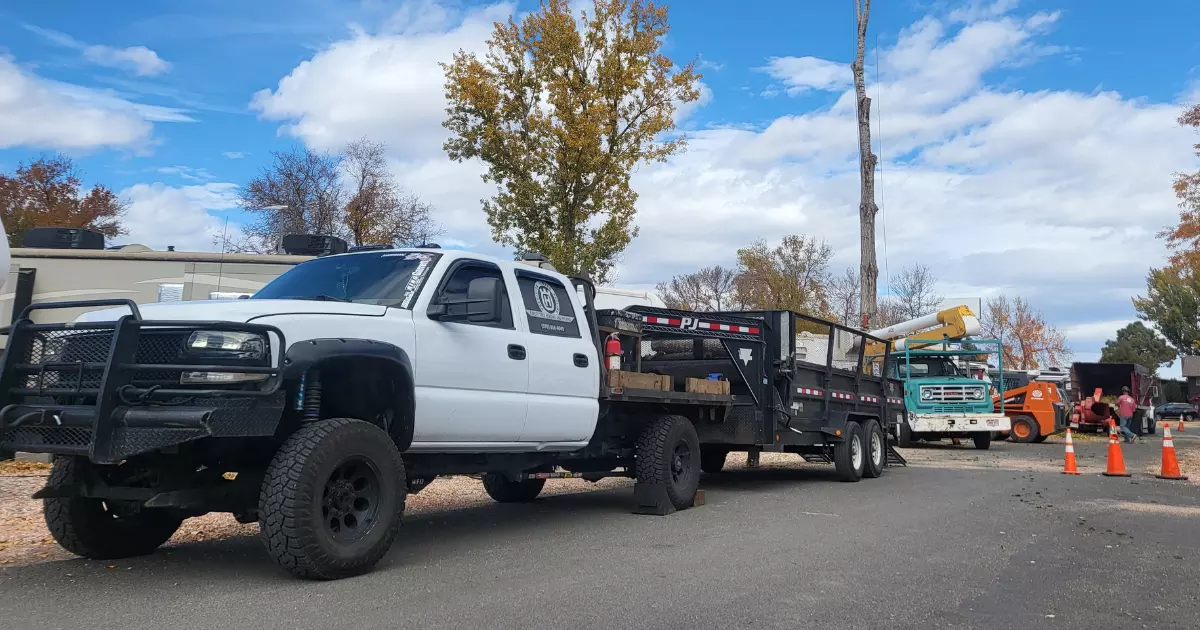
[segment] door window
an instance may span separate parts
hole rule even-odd
[[[468,263],[453,270],[443,283],[439,295],[439,301],[444,300],[466,299],[471,281],[480,278],[496,278],[500,283],[502,294],[502,303],[499,321],[484,322],[462,320],[457,323],[485,326],[507,329],[515,329],[512,312],[511,303],[503,277],[499,268],[494,266],[477,263]],[[465,305],[469,309],[471,305]]]
[[[568,291],[560,282],[542,275],[519,272],[517,278],[530,331],[536,334],[577,338],[581,336],[578,322]]]

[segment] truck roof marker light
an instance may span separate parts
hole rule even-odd
[[[842,433],[840,429],[839,430],[835,430],[835,435],[840,437]]]

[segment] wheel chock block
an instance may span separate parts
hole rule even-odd
[[[634,489],[634,495],[635,503],[634,514],[640,514],[664,516],[676,512],[663,485],[647,483],[636,483]]]
[[[693,507],[697,507],[705,505],[705,492],[703,489],[697,490],[697,491],[693,501]]]

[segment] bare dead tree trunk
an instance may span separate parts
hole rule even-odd
[[[852,65],[855,88],[860,156],[860,268],[861,286],[860,309],[864,328],[868,328],[876,321],[877,305],[877,289],[878,269],[875,242],[875,221],[878,210],[875,200],[875,189],[874,174],[877,158],[872,151],[870,128],[870,99],[866,96],[864,65],[866,33],[871,0],[855,0],[857,20],[857,47],[855,60]]]

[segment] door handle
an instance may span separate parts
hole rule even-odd
[[[574,366],[584,368],[588,367],[589,363],[588,358],[585,354],[577,353],[573,355]]]
[[[524,347],[516,344],[510,344],[507,349],[509,358],[516,360],[524,360],[526,357],[526,351]]]

